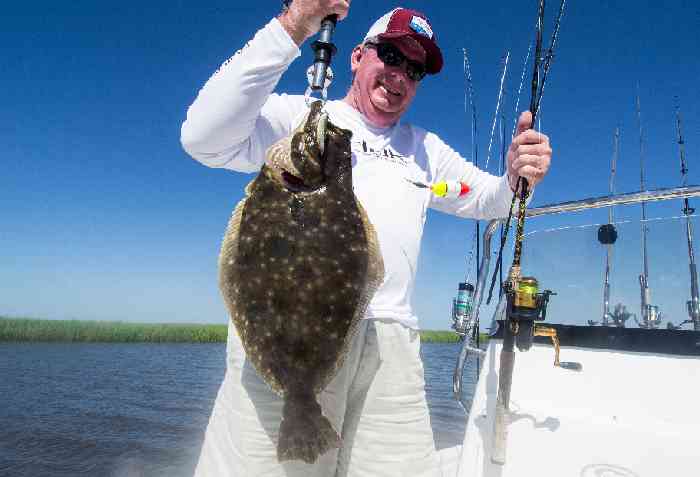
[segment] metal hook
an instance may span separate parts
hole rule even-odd
[[[333,72],[330,66],[327,67],[325,80],[322,89],[317,89],[312,87],[314,76],[314,66],[312,65],[307,70],[307,78],[309,85],[305,93],[306,104],[310,107],[313,102],[319,99],[325,104],[327,100],[327,91],[334,78]],[[316,94],[320,95],[320,99],[313,96]]]

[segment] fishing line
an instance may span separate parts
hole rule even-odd
[[[487,153],[487,157],[484,170],[488,170],[488,165],[490,160],[494,134],[498,115],[499,111],[500,111],[501,101],[503,94],[504,82],[507,72],[509,62],[510,52],[511,51],[507,51],[504,62],[504,66],[500,81],[500,84],[496,108],[493,119],[492,124],[488,148]]]
[[[512,133],[511,137],[514,137],[516,129],[519,116],[519,103],[524,81],[525,76],[530,55],[532,47],[532,43],[528,44],[528,48],[521,75],[521,78],[518,90],[515,107],[515,113],[513,126]]]

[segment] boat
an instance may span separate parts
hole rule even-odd
[[[597,197],[527,209],[528,232],[523,242],[523,273],[536,276],[549,301],[530,329],[523,324],[515,337],[518,350],[511,356],[504,352],[504,323],[513,306],[505,297],[488,307],[484,302],[492,260],[491,239],[501,220],[490,221],[483,234],[483,251],[472,311],[467,320],[460,314],[461,349],[453,375],[454,397],[464,404],[462,379],[466,362],[479,355],[482,363],[471,405],[464,408],[469,414],[463,443],[439,451],[443,476],[472,477],[505,476],[644,476],[697,475],[698,447],[697,430],[700,426],[700,408],[692,403],[700,388],[696,377],[700,372],[700,323],[694,322],[691,330],[670,325],[683,319],[686,313],[697,320],[697,312],[687,301],[687,254],[682,231],[691,217],[668,215],[678,201],[700,196],[700,186],[685,186]],[[607,217],[598,215],[602,208],[615,206],[619,239],[616,244],[616,285],[609,297],[627,303],[640,299],[637,278],[640,232],[639,203],[659,212],[659,217],[645,217],[640,225],[655,237],[657,264],[656,297],[672,315],[662,317],[670,321],[667,330],[654,327],[590,326],[585,317],[600,317],[600,279],[597,264],[607,252],[604,244],[596,242],[596,230],[608,222]],[[491,312],[491,337],[485,350],[478,347],[469,328]]]

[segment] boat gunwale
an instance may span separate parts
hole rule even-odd
[[[628,205],[647,202],[673,200],[695,197],[700,197],[700,186],[693,185],[682,187],[654,189],[628,193],[614,194],[558,203],[550,204],[526,210],[526,218],[565,213],[571,213],[618,205]],[[475,307],[472,317],[473,322],[477,324],[482,304],[487,276],[490,268],[491,256],[491,238],[500,223],[505,222],[505,217],[491,220],[485,228],[483,235],[483,253],[479,269],[481,272],[478,278],[474,298]],[[470,339],[465,336],[455,367],[453,375],[453,393],[456,400],[462,404],[462,376],[467,357],[473,350]],[[497,326],[492,330],[495,334]]]

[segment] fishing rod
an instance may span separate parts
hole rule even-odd
[[[506,123],[505,108],[501,114],[501,161],[499,169],[499,175],[502,175],[505,171],[506,167],[506,163],[507,151],[508,145],[506,141]],[[502,296],[503,290],[503,271],[502,267],[499,267],[499,300]],[[503,241],[504,229],[503,224],[501,224],[500,229],[500,240]],[[529,49],[528,51],[528,57],[529,55]]]
[[[566,0],[561,0],[557,17],[546,57],[542,58],[542,34],[544,10],[544,1],[540,0],[536,26],[535,53],[532,82],[531,83],[531,96],[530,111],[532,115],[532,127],[536,122],[538,109],[541,102],[547,77],[551,64],[566,3]],[[520,200],[518,218],[518,225],[516,231],[514,256],[513,265],[510,270],[519,275],[522,247],[522,233],[524,225],[526,202],[529,195],[527,179],[518,176],[514,193],[505,226],[505,235],[501,241],[496,268],[492,276],[487,303],[488,305],[491,299],[496,277],[496,272],[502,265],[502,255],[509,228],[516,199],[520,190]],[[544,60],[544,66],[541,65]]]
[[[491,154],[495,129],[500,111],[502,115],[504,108],[501,107],[502,99],[505,95],[504,86],[509,64],[510,55],[510,51],[507,51],[504,61],[503,70],[501,76],[496,107],[494,114],[487,153],[487,157],[484,170],[488,170],[488,166]],[[474,321],[472,340],[476,343],[475,344],[477,349],[480,349],[480,333],[479,335],[480,326],[478,315]],[[479,354],[477,354],[477,367],[476,365],[477,378],[480,370],[479,359]],[[502,175],[503,159],[499,165],[499,176]],[[479,270],[477,274],[477,279],[478,281],[478,276]]]
[[[477,349],[479,337],[478,323],[474,320],[473,313],[474,286],[470,283],[472,260],[476,249],[477,260],[476,265],[476,272],[477,282],[480,272],[480,245],[479,240],[480,236],[479,221],[475,222],[475,231],[466,265],[465,281],[458,283],[457,297],[452,299],[452,327],[458,335],[461,340],[467,340],[470,344],[476,342]],[[474,97],[475,96],[471,74],[471,69],[467,49],[463,47],[463,57],[464,77],[466,85],[464,102],[465,114],[467,110],[467,98],[471,107],[471,122],[472,160],[474,165],[478,167],[478,151],[476,107]]]
[[[510,51],[507,51],[503,63],[503,68],[500,80],[496,106],[490,134],[486,160],[484,170],[488,170],[488,166],[490,161],[495,129],[497,122],[498,115],[501,110],[502,99],[504,94],[504,86],[509,64]]]
[[[513,261],[507,279],[503,285],[504,293],[498,304],[501,308],[503,296],[506,300],[505,319],[499,329],[504,334],[500,357],[498,388],[492,434],[491,449],[491,461],[496,464],[505,465],[510,397],[515,360],[515,345],[521,351],[526,351],[531,348],[534,336],[550,336],[558,351],[558,339],[554,328],[535,327],[534,321],[544,321],[549,300],[553,292],[545,290],[540,294],[537,280],[533,277],[522,277],[521,270],[522,244],[527,200],[529,196],[528,181],[522,177],[518,177],[505,229],[506,234],[502,240],[499,252],[499,263],[502,259],[503,248],[516,198],[520,199],[518,210]],[[530,111],[532,115],[532,125],[536,125],[536,119],[559,30],[566,0],[562,0],[554,28],[551,41],[545,57],[542,56],[542,43],[545,7],[545,0],[539,0],[538,9],[533,70],[531,89]],[[568,369],[580,370],[580,365],[573,363],[561,363],[555,358],[555,365]],[[491,294],[496,276],[495,269],[491,283]]]
[[[566,0],[561,0],[559,11],[552,35],[551,41],[544,60],[544,65],[540,73],[540,66],[542,59],[542,33],[544,17],[545,0],[540,0],[538,19],[538,27],[536,31],[535,52],[535,61],[531,86],[531,96],[530,111],[532,115],[532,127],[536,124],[537,117],[552,59],[566,2]],[[520,277],[520,270],[526,202],[529,196],[527,179],[521,176],[517,179],[520,186],[520,199],[515,241],[514,257],[511,267],[511,277]],[[519,186],[516,184],[514,198]]]
[[[692,323],[695,331],[700,331],[700,301],[698,287],[698,279],[693,246],[693,230],[691,217],[696,210],[690,206],[688,198],[685,198],[682,211],[686,219],[686,234],[689,260],[690,278],[691,299],[686,302],[689,319],[676,326],[669,324],[668,328],[675,329],[679,329],[683,324]],[[687,176],[688,170],[685,155],[685,143],[682,134],[681,124],[680,105],[677,103],[676,108],[677,130],[681,169],[681,184],[684,188],[687,184]]]
[[[503,333],[503,342],[500,355],[498,389],[492,435],[491,452],[491,461],[496,464],[506,464],[507,425],[515,357],[514,347],[516,330],[514,330],[510,317],[507,315],[502,327]],[[539,0],[536,33],[534,65],[533,70],[531,98],[530,104],[534,126],[535,110],[537,103],[537,90],[539,86],[540,68],[545,1]],[[523,225],[518,221],[514,258],[506,286],[515,289],[518,285],[517,281],[520,276],[520,260]],[[507,234],[515,202],[521,182],[520,177],[517,182],[505,228]],[[521,201],[527,198],[527,181],[525,181],[520,190]],[[502,261],[502,253],[505,240],[502,240],[498,260]],[[519,219],[524,217],[524,208],[519,208]],[[495,280],[495,272],[491,282],[490,298]],[[534,287],[530,286],[528,291],[533,291]],[[527,285],[535,285],[531,283]]]
[[[474,243],[476,248],[477,262],[477,282],[480,274],[480,232],[479,223],[477,219],[476,224],[475,239],[467,263],[467,274],[464,282],[459,284],[458,295],[453,301],[452,316],[453,322],[452,326],[460,337],[464,338],[471,334],[470,338],[478,348],[479,342],[478,321],[473,321],[471,315],[472,306],[463,300],[473,299],[473,286],[469,281],[471,270],[471,259],[474,254]],[[487,169],[491,155],[495,130],[504,94],[504,86],[511,52],[507,51],[503,63],[503,68],[500,79],[496,108],[494,114],[487,152],[487,156],[484,169]],[[465,78],[468,86],[470,103],[472,107],[472,145],[474,152],[474,163],[478,168],[478,161],[476,155],[477,150],[476,123],[476,110],[474,98],[474,92],[470,65],[466,49],[463,49]],[[469,286],[470,293],[467,293],[465,286]],[[470,310],[469,314],[464,313],[466,309]],[[466,91],[465,93],[465,113],[466,109]]]
[[[510,51],[507,51],[503,61],[503,68],[499,83],[499,89],[497,98],[497,102],[489,138],[489,142],[484,170],[487,170],[490,161],[494,135],[499,113],[502,109],[501,106],[504,93],[504,86],[508,68],[510,55]],[[476,113],[470,67],[466,49],[463,49],[464,56],[465,74],[469,88],[469,96],[472,107],[472,141],[474,152],[474,165],[478,167],[478,159],[476,156],[476,145],[477,141],[476,130]],[[477,219],[476,224],[476,233],[477,281],[480,272],[479,268],[480,264],[480,233],[479,222]],[[465,98],[465,111],[466,109],[466,96]]]
[[[494,278],[492,279],[486,304],[490,304],[492,296],[496,272],[499,276],[499,300],[502,295],[502,287],[503,283],[502,272],[502,250],[506,240],[511,216],[509,211],[509,216],[507,222],[507,227],[502,224],[500,226],[500,248],[494,270]],[[511,136],[514,138],[517,124],[520,99],[526,73],[528,61],[532,50],[532,43],[529,43],[527,53],[523,65],[518,91],[516,98],[513,128]],[[511,203],[511,212],[513,207],[513,203]]]
[[[646,212],[646,202],[641,202],[641,248],[643,265],[642,272],[639,276],[640,292],[640,300],[641,322],[638,322],[639,327],[646,329],[652,329],[657,327],[660,321],[658,311],[658,306],[651,305],[651,290],[649,286],[649,272],[648,255],[647,234],[648,230]],[[640,190],[645,190],[644,165],[644,151],[643,132],[639,88],[639,83],[637,85],[636,108],[639,133],[640,165]]]
[[[475,100],[475,93],[472,79],[470,62],[466,48],[463,47],[465,80],[467,81],[469,100],[471,107],[471,130],[472,152],[472,159],[475,166],[478,167],[478,146],[477,123],[477,116]],[[477,282],[480,272],[480,221],[476,219],[475,228],[475,239],[474,241],[476,249],[476,278]],[[471,264],[470,261],[467,265],[468,275],[471,270]],[[464,281],[469,283],[469,274]],[[467,108],[465,92],[465,113]],[[473,249],[471,255],[473,255]]]
[[[489,148],[485,166],[488,167],[488,161],[491,156],[491,143],[493,140],[493,134],[497,116],[501,101],[501,97],[503,90],[503,82],[506,75],[506,71],[508,68],[508,59],[510,56],[510,51],[508,51],[506,56],[505,63],[501,77],[501,83],[498,94],[498,100],[496,104],[496,112],[493,119],[493,125],[491,128],[491,136],[489,139]],[[489,296],[486,302],[487,306],[491,301],[491,295],[493,291],[493,281],[489,292]],[[499,270],[501,265],[501,258],[500,255],[496,264],[496,270]],[[523,65],[523,73],[520,85],[522,88],[522,79],[525,75],[525,65]],[[506,225],[508,228],[510,221],[510,214]],[[503,242],[503,235],[501,232],[501,241]],[[530,54],[530,50],[528,47],[528,57]],[[511,212],[513,208],[513,204],[511,202]],[[520,91],[518,91],[518,96],[520,96]],[[501,245],[501,250],[503,247],[503,243]],[[501,225],[501,230],[504,228]],[[527,64],[527,57],[525,61]],[[508,233],[506,228],[506,234]]]
[[[610,278],[612,262],[612,247],[617,238],[617,231],[614,225],[614,216],[613,207],[611,206],[608,211],[608,223],[600,226],[598,230],[598,239],[600,243],[606,246],[606,255],[604,279],[603,290],[603,309],[601,325],[607,327],[616,322],[610,311]],[[614,133],[614,139],[613,154],[611,164],[611,170],[609,182],[609,191],[611,196],[614,195],[614,182],[619,149],[619,140],[620,132],[618,126]],[[592,326],[598,323],[590,320],[587,323]]]
[[[700,331],[700,302],[698,286],[698,279],[693,247],[693,230],[690,216],[695,212],[694,208],[690,207],[689,200],[685,197],[683,212],[686,217],[686,233],[688,249],[690,274],[691,280],[691,299],[687,303],[687,309],[695,331]],[[685,158],[685,144],[682,136],[681,125],[680,106],[677,106],[677,118],[678,140],[681,164],[682,186],[687,186],[687,164]]]

